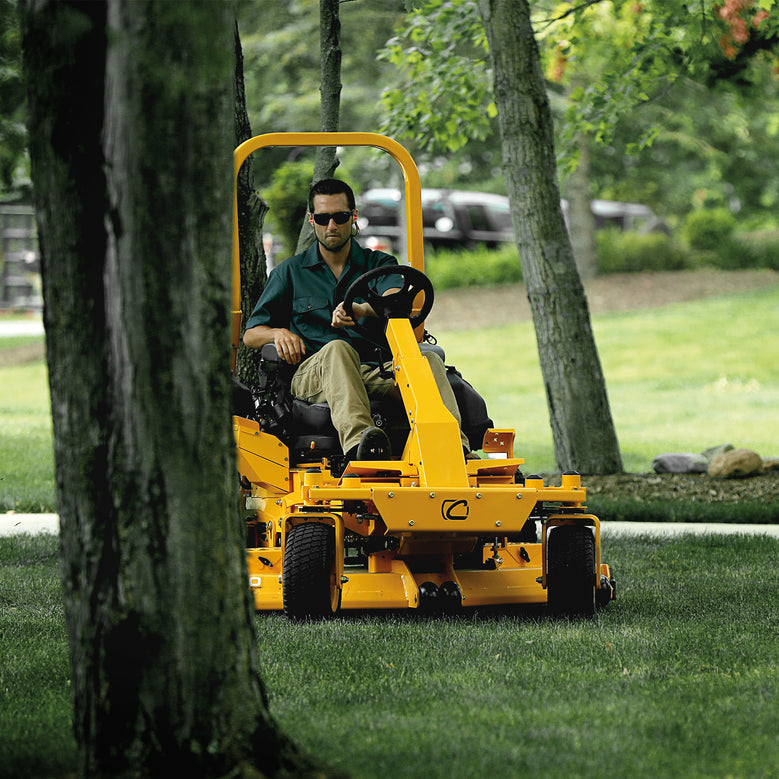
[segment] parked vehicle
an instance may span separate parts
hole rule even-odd
[[[513,242],[514,237],[511,222],[508,197],[487,193],[437,189],[422,189],[422,206],[423,238],[425,243],[435,248],[473,248],[482,244],[494,249],[502,243]],[[405,229],[400,222],[403,213],[401,194],[398,189],[369,189],[360,196],[358,223],[360,227],[362,244],[367,245],[382,241],[396,251]]]
[[[435,248],[461,248],[472,249],[482,245],[492,248],[514,241],[508,197],[490,193],[440,189],[422,189],[423,238],[426,244]],[[404,236],[402,199],[400,190],[391,188],[369,189],[360,196],[359,211],[360,240],[363,245],[402,254],[402,241]],[[603,200],[592,200],[591,207],[597,229],[612,226],[622,230],[652,231],[660,229],[667,231],[667,225],[646,205]],[[563,216],[568,226],[568,202],[562,199]]]

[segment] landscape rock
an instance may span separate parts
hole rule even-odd
[[[714,458],[708,468],[707,474],[714,478],[741,478],[762,473],[764,468],[762,456],[753,451],[741,448],[723,453]]]
[[[652,464],[653,469],[657,473],[674,473],[678,474],[693,473],[706,473],[709,466],[709,462],[703,454],[687,453],[664,453],[655,457]]]
[[[720,455],[733,450],[736,448],[731,444],[722,444],[704,450],[701,454],[710,462]]]
[[[774,471],[779,471],[779,458],[767,458],[763,460],[763,468],[765,472]]]

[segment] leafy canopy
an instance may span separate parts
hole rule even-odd
[[[401,83],[384,91],[380,99],[387,114],[381,131],[393,136],[415,139],[423,150],[433,152],[437,149],[456,150],[472,139],[484,139],[491,131],[490,121],[497,113],[491,93],[487,41],[476,4],[471,0],[432,0],[410,14],[396,36],[389,40],[379,56],[393,64],[400,73]]]
[[[566,157],[571,157],[575,146],[572,141],[577,133],[586,133],[601,143],[609,143],[620,120],[628,113],[666,93],[682,75],[709,84],[720,81],[749,82],[751,61],[767,52],[772,56],[779,40],[779,17],[776,0],[701,0],[693,6],[683,0],[593,0],[581,3],[537,3],[534,7],[535,34],[544,54],[547,78],[566,99],[562,138]],[[495,114],[487,58],[487,45],[477,5],[473,0],[429,0],[408,14],[403,28],[388,42],[380,56],[394,64],[402,75],[402,84],[384,91],[381,100],[386,114],[383,131],[405,138],[416,138],[424,150],[453,151],[473,138],[484,138],[490,128],[489,121]],[[651,143],[657,134],[657,127],[646,127],[628,151],[635,151]]]

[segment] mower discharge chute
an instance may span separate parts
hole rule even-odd
[[[310,406],[288,395],[292,368],[277,359],[273,345],[263,346],[259,387],[253,394],[254,413],[233,417],[239,470],[247,515],[249,581],[258,610],[283,610],[291,619],[324,618],[343,609],[439,608],[446,611],[487,605],[547,603],[557,614],[589,616],[616,596],[611,568],[601,560],[600,520],[585,510],[586,492],[577,473],[563,473],[560,486],[546,486],[541,477],[521,475],[523,460],[514,457],[514,430],[489,428],[472,448],[481,448],[487,459],[465,460],[458,423],[444,406],[420,344],[424,320],[433,304],[433,289],[423,272],[421,190],[417,168],[404,148],[391,139],[372,133],[282,133],[254,137],[236,149],[235,175],[248,155],[265,146],[373,146],[386,150],[404,172],[409,266],[381,268],[363,275],[348,290],[344,303],[347,313],[356,298],[367,300],[385,321],[394,377],[404,405],[394,423],[384,409],[372,409],[376,423],[385,426],[401,456],[383,461],[350,461],[341,473],[341,451],[326,408]],[[241,321],[236,197],[234,221],[233,347],[237,351]],[[386,273],[403,278],[401,291],[382,297],[371,286]]]

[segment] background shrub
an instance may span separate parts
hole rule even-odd
[[[601,274],[634,272],[679,270],[686,267],[687,260],[682,249],[676,245],[672,238],[664,233],[649,233],[623,232],[616,229],[605,229],[597,232],[598,269]]]
[[[730,213],[721,209],[728,216],[714,215],[715,211],[702,211],[690,223],[687,242],[684,246],[666,233],[643,233],[606,229],[597,232],[598,268],[600,274],[674,271],[704,267],[734,270],[763,267],[779,271],[779,230],[735,234],[733,230],[734,221]],[[522,273],[516,248],[510,244],[495,250],[481,248],[474,250],[433,250],[427,246],[425,258],[426,272],[437,289],[522,283]]]
[[[735,269],[748,268],[767,268],[779,271],[779,230],[772,230],[749,233],[735,237],[733,244],[733,251],[730,256],[730,264],[722,267]]]
[[[425,253],[425,271],[436,289],[441,290],[459,287],[497,285],[501,284],[518,283],[522,281],[522,274],[516,246],[508,244],[498,249],[481,248],[471,251],[433,250],[428,247]]]
[[[726,208],[711,209],[694,211],[687,215],[684,225],[683,232],[689,247],[693,250],[706,252],[711,251],[718,252],[722,246],[730,241],[736,226],[736,220],[733,214]]]

